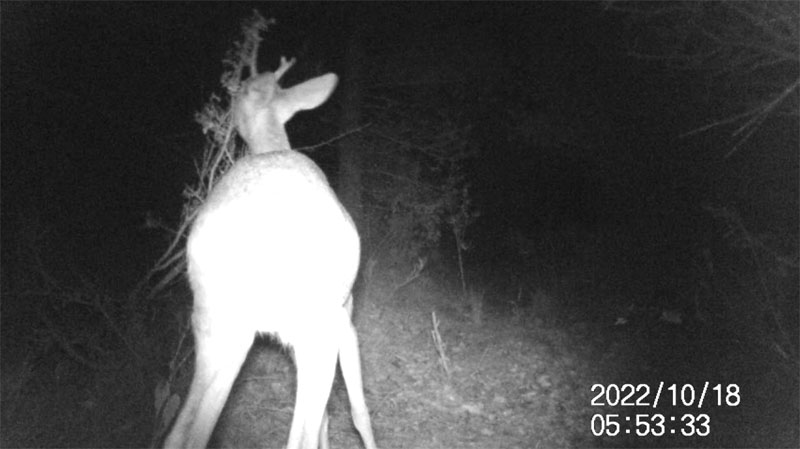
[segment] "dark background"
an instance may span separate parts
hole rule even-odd
[[[707,205],[735,209],[750,231],[794,260],[788,284],[796,284],[798,217],[798,124],[796,91],[729,157],[740,137],[731,135],[742,121],[686,136],[682,134],[741,112],[771,98],[799,77],[797,61],[737,77],[717,77],[708,66],[679,71],[662,59],[633,54],[636,48],[656,48],[665,29],[636,26],[629,17],[598,3],[258,3],[91,2],[2,3],[2,45],[0,49],[0,181],[4,339],[15,338],[38,326],[31,300],[22,294],[32,253],[22,243],[40,238],[41,262],[61,283],[96,283],[112,296],[128,293],[165,248],[169,238],[144,226],[149,215],[174,228],[179,220],[184,186],[192,183],[205,140],[193,116],[220,86],[221,59],[233,40],[240,39],[239,23],[255,8],[278,21],[262,45],[261,70],[275,69],[280,55],[296,56],[299,61],[290,83],[332,70],[347,84],[346,45],[356,29],[366,54],[365,104],[390,96],[402,99],[424,89],[432,105],[451,100],[449,86],[458,85],[458,120],[470,126],[467,137],[478,153],[463,165],[480,218],[471,229],[472,250],[467,266],[471,273],[494,273],[498,265],[515,263],[503,243],[509,234],[527,242],[547,233],[594,235],[604,249],[591,284],[598,296],[648,297],[643,303],[662,308],[659,297],[683,297],[693,286],[692,267],[706,250],[723,267],[737,250],[726,237],[726,226],[708,212]],[[341,87],[321,110],[302,114],[288,126],[292,143],[309,145],[329,139],[337,131],[314,123],[331,123],[342,111]],[[336,186],[338,181],[336,148],[326,148],[313,154]],[[788,294],[796,318],[796,286]],[[454,252],[444,249],[446,266]]]
[[[465,103],[480,154],[470,168],[473,188],[486,222],[500,218],[522,229],[532,229],[546,218],[590,228],[618,228],[622,234],[654,226],[664,227],[665,253],[657,256],[662,260],[680,257],[693,245],[707,244],[708,214],[699,209],[706,202],[734,204],[759,228],[781,233],[797,231],[797,135],[793,116],[767,121],[745,149],[723,160],[733,143],[729,129],[717,129],[684,139],[678,135],[737,112],[741,99],[714,96],[715,86],[698,71],[665,70],[661,63],[629,57],[623,20],[595,4],[346,4],[277,4],[266,7],[279,23],[265,45],[263,62],[273,68],[279,54],[298,56],[315,70],[342,72],[344,46],[353,23],[358,23],[370,58],[395,70],[388,82],[413,91],[415,83],[446,83],[466,79],[489,88],[490,96],[476,97]],[[219,86],[220,60],[230,41],[238,37],[238,23],[254,4],[128,3],[117,4],[9,3],[3,7],[2,192],[4,225],[25,210],[65,233],[63,245],[90,270],[114,267],[107,276],[130,276],[131,264],[144,254],[129,249],[130,232],[148,211],[175,221],[180,207],[182,187],[194,177],[193,159],[198,158],[203,139],[193,115]],[[527,141],[507,136],[511,109],[527,114],[518,126],[528,127]],[[300,135],[293,140],[310,142],[328,137]]]

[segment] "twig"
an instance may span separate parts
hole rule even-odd
[[[293,148],[297,151],[308,152],[312,152],[320,148],[342,139],[346,137],[351,134],[359,132],[373,125],[371,122],[366,124],[358,127],[351,130],[346,131],[340,134],[322,142],[309,146]]]
[[[433,329],[431,330],[431,334],[439,359],[439,363],[448,378],[451,378],[451,372],[449,359],[446,353],[446,344],[442,340],[439,330],[439,321],[434,311],[432,314],[432,319]]]

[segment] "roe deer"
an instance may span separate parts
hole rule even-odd
[[[185,403],[164,446],[205,448],[256,333],[270,334],[292,349],[297,372],[296,401],[287,445],[288,449],[328,447],[326,405],[331,391],[338,357],[349,396],[353,421],[367,449],[376,447],[363,391],[357,336],[351,321],[351,290],[359,264],[360,240],[353,222],[337,198],[319,167],[308,157],[291,149],[284,125],[297,111],[315,108],[327,100],[338,80],[335,74],[329,73],[284,90],[277,83],[294,62],[282,58],[280,67],[273,73],[251,74],[233,105],[234,124],[250,150],[219,180],[199,212],[189,236],[187,246],[188,274],[194,297],[193,324],[196,358],[194,377]]]

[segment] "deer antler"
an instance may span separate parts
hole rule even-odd
[[[276,81],[280,80],[283,75],[295,64],[296,60],[295,58],[288,60],[282,55],[280,65],[278,69],[274,73]]]

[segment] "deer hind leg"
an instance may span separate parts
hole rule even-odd
[[[236,378],[252,344],[254,333],[237,332],[231,329],[215,329],[209,330],[197,329],[195,333],[195,374],[185,403],[170,434],[165,441],[165,448],[202,448],[206,446]]]
[[[328,433],[329,425],[329,416],[327,412],[327,406],[324,413],[319,435],[319,449],[330,449],[329,440],[329,431]]]
[[[327,439],[327,429],[323,429],[323,425],[327,426],[327,417],[326,408],[333,383],[338,352],[338,340],[331,337],[336,335],[333,317],[328,316],[324,317],[325,323],[320,323],[321,320],[312,320],[315,324],[308,328],[308,333],[292,343],[297,376],[296,399],[292,422],[286,449],[320,449],[320,437]],[[327,440],[322,445],[327,448]]]
[[[352,324],[349,313],[339,323],[339,360],[349,399],[353,422],[362,439],[364,446],[368,449],[377,449],[372,430],[370,418],[363,391],[363,386],[357,335],[356,331]]]

